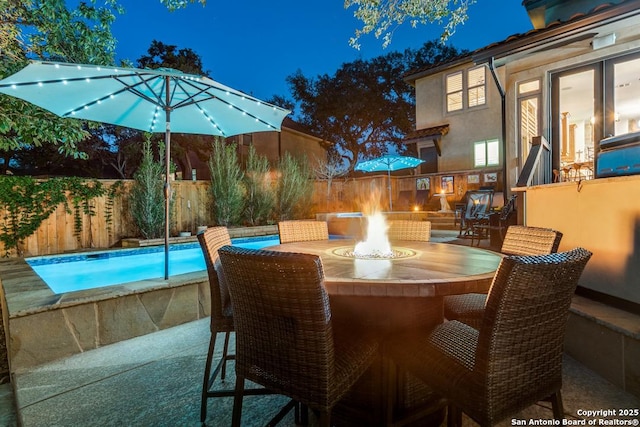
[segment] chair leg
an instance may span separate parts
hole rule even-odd
[[[552,405],[553,414],[555,419],[560,420],[564,419],[564,412],[561,393],[559,389],[557,392],[550,396],[550,398]]]
[[[202,423],[204,423],[206,419],[207,405],[207,394],[209,386],[209,377],[210,377],[214,351],[215,347],[216,336],[217,334],[212,333],[211,336],[210,341],[205,367],[203,385],[201,400],[201,411],[200,418]]]
[[[447,410],[447,427],[462,427],[462,411],[456,406],[452,404],[449,404]]]
[[[228,348],[230,336],[230,332],[228,330],[225,334],[225,338],[224,343],[222,357],[221,379],[223,381],[225,380],[226,374],[226,366],[228,358]]]
[[[319,415],[318,426],[321,427],[331,427],[331,413],[329,412],[322,411]]]
[[[386,397],[386,401],[385,416],[386,414],[387,425],[393,425],[395,420],[394,408],[399,407],[399,401],[398,390],[402,388],[402,383],[399,379],[404,376],[404,373],[393,361],[389,360],[386,363],[387,373],[386,390],[383,392]]]
[[[308,406],[304,404],[298,402],[295,407],[295,424],[298,425],[308,425],[309,421],[308,416]]]
[[[243,376],[236,375],[236,380],[235,389],[233,410],[232,417],[232,427],[240,427],[241,423],[242,403],[244,391],[244,385],[245,381]]]

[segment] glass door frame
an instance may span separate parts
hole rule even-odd
[[[594,170],[599,141],[604,138],[603,114],[604,98],[603,73],[604,61],[599,62],[551,73],[550,75],[551,89],[551,115],[550,119],[551,127],[552,168],[560,171],[561,161],[560,157],[561,153],[560,140],[561,142],[560,97],[560,86],[559,82],[560,78],[588,71],[593,71],[593,83],[594,103],[593,107],[594,115],[593,131],[594,151]]]
[[[609,59],[604,62],[604,74],[605,78],[604,82],[604,86],[606,94],[604,101],[604,120],[603,137],[608,137],[616,134],[615,129],[615,80],[615,65],[626,62],[635,60],[640,58],[640,52],[633,53]],[[612,95],[608,95],[609,91]]]

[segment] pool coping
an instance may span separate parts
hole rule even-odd
[[[3,320],[7,338],[7,349],[11,374],[28,368],[110,344],[210,316],[210,296],[207,272],[204,270],[173,276],[166,280],[160,278],[143,280],[119,285],[55,294],[23,258],[0,259],[0,286]],[[228,229],[232,239],[277,233],[277,226],[265,226],[233,229]]]
[[[210,301],[208,279],[206,270],[174,276],[167,280],[153,279],[94,289],[55,294],[23,259],[0,260],[0,284],[2,288],[3,319],[7,336],[7,349],[11,373],[99,347],[203,318],[210,315]]]
[[[0,279],[7,305],[9,318],[19,317],[50,310],[54,308],[64,308],[89,302],[100,301],[140,293],[186,285],[208,280],[206,270],[202,270],[173,276],[166,280],[159,278],[130,282],[122,284],[69,292],[58,294],[54,293],[23,258],[16,258],[7,260],[0,260]]]

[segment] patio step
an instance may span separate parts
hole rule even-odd
[[[460,227],[455,222],[455,217],[453,212],[428,211],[428,219],[431,223],[431,228],[434,230],[456,230]]]
[[[573,297],[565,338],[565,352],[578,361],[595,372],[599,375],[627,392],[640,398],[640,335],[640,316],[578,295]]]

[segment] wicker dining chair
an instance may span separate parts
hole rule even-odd
[[[430,241],[431,233],[431,221],[400,220],[392,220],[388,222],[389,226],[387,234],[390,241],[396,241],[400,240],[411,241],[419,241],[426,242]]]
[[[503,241],[501,252],[506,255],[543,255],[557,252],[562,236],[562,232],[546,228],[512,225],[508,228]],[[471,293],[459,295],[444,296],[444,314],[447,319],[460,321],[478,329],[480,325],[486,300],[486,294]]]
[[[554,418],[562,419],[564,415],[561,397],[563,342],[572,296],[591,253],[582,247],[567,252],[534,256],[511,256],[503,259],[494,278],[479,331],[457,321],[449,321],[438,326],[428,335],[399,336],[386,344],[391,357],[399,366],[421,379],[449,402],[449,425],[461,425],[462,411],[482,426],[493,425],[542,400],[551,400]]]
[[[225,397],[234,396],[233,388],[223,389],[214,389],[213,386],[218,374],[223,382],[226,376],[226,367],[228,360],[235,360],[235,355],[228,352],[230,333],[234,331],[233,313],[229,294],[220,265],[218,249],[231,243],[230,237],[226,227],[221,226],[209,228],[197,235],[204,257],[208,275],[211,305],[211,319],[210,324],[211,336],[206,360],[201,398],[201,422],[205,422],[207,410],[207,399],[217,397]],[[213,369],[213,359],[216,341],[218,333],[225,333],[222,356]],[[263,394],[268,391],[262,389],[250,389],[247,394]]]
[[[325,221],[305,220],[288,220],[286,221],[280,221],[278,224],[280,243],[285,243],[320,240],[329,240],[328,226]]]
[[[218,250],[233,303],[236,326],[236,386],[232,422],[232,426],[240,426],[245,379],[259,384],[276,393],[288,396],[293,400],[281,410],[268,425],[275,425],[296,403],[312,409],[319,414],[319,426],[329,427],[332,408],[344,396],[378,356],[379,341],[368,333],[354,333],[333,323],[328,295],[324,287],[324,273],[320,258],[314,255],[247,249],[227,246]]]

